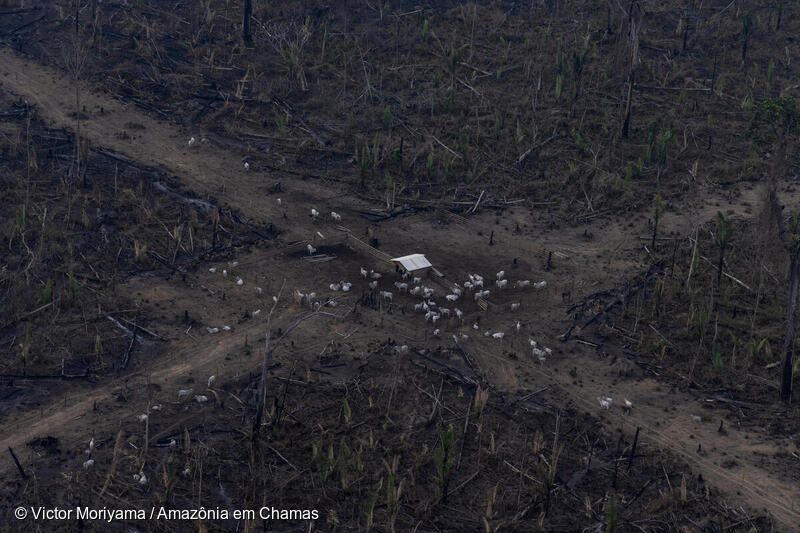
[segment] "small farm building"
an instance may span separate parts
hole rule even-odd
[[[425,276],[432,267],[432,265],[423,254],[412,254],[401,257],[391,259],[392,262],[404,271],[419,277]]]

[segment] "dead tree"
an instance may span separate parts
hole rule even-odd
[[[651,248],[655,250],[657,238],[658,226],[661,216],[663,213],[663,202],[660,195],[656,195],[654,202],[654,206],[653,229],[651,243]]]
[[[630,4],[628,14],[627,31],[628,38],[629,58],[627,78],[627,86],[624,111],[624,116],[621,133],[623,138],[627,138],[629,133],[632,108],[632,100],[635,75],[635,68],[639,60],[639,32],[642,24],[643,16],[643,12],[641,7],[638,2],[634,1]]]
[[[752,19],[750,13],[746,13],[743,18],[742,31],[742,62],[746,61],[748,46],[752,28]]]
[[[776,236],[782,241],[785,233],[781,206],[778,199],[777,184],[780,177],[785,175],[787,171],[786,149],[800,120],[800,114],[795,99],[791,97],[778,97],[776,98],[766,98],[760,101],[756,107],[751,126],[751,134],[757,143],[771,145],[772,151],[770,170],[767,176],[766,191],[764,206],[760,215],[762,227],[762,233],[768,238],[767,242],[774,241]]]
[[[252,0],[244,0],[243,9],[242,37],[245,45],[250,46],[253,44],[252,37],[251,23],[253,2]]]
[[[65,66],[71,77],[74,86],[75,108],[75,134],[74,138],[75,152],[75,176],[80,177],[82,160],[81,155],[81,123],[82,113],[80,84],[87,57],[86,48],[82,42],[79,19],[81,1],[75,1],[74,23],[74,32],[71,36],[71,49],[64,50],[64,60]]]
[[[10,446],[7,449],[13,460],[20,474],[23,479],[29,478],[13,450]]]
[[[784,354],[784,361],[781,390],[781,400],[788,404],[791,400],[793,376],[793,361],[796,324],[796,313],[798,297],[800,290],[800,243],[795,236],[792,242],[790,257],[788,292],[785,331],[783,346]]]
[[[285,285],[285,280],[284,280],[271,308],[267,316],[267,324],[265,336],[264,356],[262,360],[261,375],[258,385],[256,410],[252,426],[251,438],[254,443],[259,436],[264,412],[266,408],[266,402],[268,391],[267,381],[268,379],[268,372],[272,365],[274,358],[274,344],[271,344],[272,330],[271,326],[272,316],[280,301]]]
[[[688,44],[689,25],[690,21],[689,16],[688,9],[684,9],[683,21],[682,44],[682,54],[685,54],[687,50]]]
[[[716,285],[717,291],[719,291],[725,262],[724,261],[726,251],[730,242],[731,232],[730,224],[721,212],[717,212],[717,230],[716,241],[719,251],[718,267],[717,274]]]

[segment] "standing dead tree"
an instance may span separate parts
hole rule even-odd
[[[653,229],[651,243],[651,248],[655,250],[657,238],[658,228],[659,223],[664,210],[664,206],[663,201],[660,195],[656,195],[654,200],[653,221]]]
[[[259,382],[256,411],[253,421],[252,434],[251,436],[254,442],[260,432],[260,429],[266,404],[268,371],[272,363],[274,356],[274,348],[271,344],[272,331],[271,326],[272,316],[279,303],[285,284],[285,279],[278,294],[274,299],[274,303],[267,316],[267,325],[266,329],[264,355],[262,360],[261,377]]]
[[[715,241],[718,247],[719,253],[716,286],[718,292],[719,292],[725,263],[725,254],[729,245],[731,236],[731,229],[730,224],[721,212],[717,212],[717,233],[715,237]]]
[[[794,217],[792,225],[792,233],[789,244],[790,260],[788,286],[788,295],[786,315],[785,333],[783,342],[784,360],[781,389],[781,400],[787,404],[791,402],[794,360],[794,350],[796,327],[796,315],[798,300],[798,295],[800,291],[800,231],[800,213]]]
[[[776,98],[766,98],[757,103],[751,122],[750,131],[751,137],[756,144],[772,146],[771,166],[767,175],[766,192],[761,218],[762,229],[765,235],[772,240],[776,237],[782,238],[784,231],[782,209],[779,203],[777,193],[777,183],[780,177],[786,173],[786,147],[800,119],[800,113],[794,98],[781,96]]]
[[[743,18],[742,23],[742,51],[741,58],[743,63],[746,61],[749,41],[752,31],[752,18],[750,13],[746,13]]]
[[[284,24],[273,23],[265,24],[256,19],[257,25],[256,42],[266,42],[277,52],[284,64],[288,82],[297,84],[302,91],[308,91],[308,83],[305,70],[306,47],[312,35],[311,19],[306,19],[302,25],[288,23]]]
[[[253,44],[251,24],[253,5],[253,0],[244,0],[243,8],[242,37],[243,41],[246,46],[250,46]]]
[[[632,108],[632,103],[635,69],[639,60],[639,33],[642,25],[643,17],[643,11],[639,3],[635,0],[631,2],[628,12],[627,25],[627,50],[629,51],[628,60],[629,58],[626,87],[626,92],[624,108],[624,116],[621,133],[623,138],[627,138],[629,133]]]
[[[794,98],[787,96],[762,99],[756,106],[751,125],[751,136],[756,144],[771,145],[773,153],[771,166],[768,173],[764,207],[761,216],[762,232],[767,238],[766,242],[777,240],[783,242],[789,251],[789,272],[788,277],[786,319],[783,344],[784,358],[780,397],[786,404],[791,401],[793,374],[797,306],[800,289],[800,222],[797,215],[793,218],[790,231],[786,231],[777,192],[778,179],[786,173],[786,147],[800,119],[800,113]]]
[[[268,371],[273,366],[274,356],[274,351],[287,336],[291,334],[293,330],[309,319],[319,316],[326,316],[341,319],[342,317],[333,313],[323,311],[329,302],[326,302],[314,311],[296,319],[284,331],[278,330],[280,335],[272,342],[272,316],[280,301],[285,285],[285,279],[278,293],[274,298],[274,303],[267,316],[267,325],[266,329],[264,355],[262,360],[261,375],[257,396],[257,407],[253,422],[251,439],[254,443],[259,436],[265,410],[268,387]]]
[[[74,85],[75,107],[75,172],[74,176],[79,177],[81,173],[82,155],[87,151],[84,146],[81,136],[81,118],[82,114],[81,101],[80,83],[87,60],[87,53],[86,48],[82,41],[80,29],[79,17],[80,11],[80,1],[76,0],[74,15],[75,20],[74,33],[72,34],[70,47],[65,50],[63,59],[66,69],[69,73]]]

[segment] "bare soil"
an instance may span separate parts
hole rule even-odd
[[[75,111],[75,83],[53,46],[69,42],[70,11],[60,4],[44,6],[31,34],[10,31],[33,16],[26,12],[0,17],[12,46],[0,50],[1,134],[5,137],[3,199],[10,206],[31,206],[20,228],[17,208],[4,215],[3,301],[0,449],[13,448],[29,478],[21,478],[8,453],[0,462],[5,502],[71,503],[92,498],[108,506],[257,507],[266,503],[325,510],[315,529],[409,529],[611,530],[794,530],[799,520],[797,408],[776,401],[785,295],[785,253],[763,245],[758,218],[770,153],[744,139],[750,113],[727,110],[747,99],[746,83],[769,95],[796,73],[790,61],[774,60],[770,80],[764,72],[780,42],[791,57],[795,8],[785,7],[782,32],[767,33],[775,14],[765,6],[751,6],[758,30],[742,73],[732,51],[716,60],[702,48],[715,38],[737,43],[743,7],[721,5],[692,9],[690,53],[679,53],[678,21],[667,7],[648,6],[634,138],[622,141],[617,131],[620,40],[603,34],[590,5],[571,6],[577,20],[593,21],[591,64],[583,78],[563,78],[569,98],[537,90],[537,79],[553,82],[552,61],[574,28],[565,6],[553,8],[526,38],[531,13],[517,7],[477,6],[315,8],[293,3],[259,12],[257,39],[265,54],[235,45],[237,3],[207,2],[206,16],[184,5],[172,13],[160,2],[108,6],[85,32],[94,31]],[[425,279],[440,299],[471,273],[481,272],[493,286],[486,313],[468,295],[456,304],[465,315],[433,326],[413,309],[420,300],[393,287],[399,276],[391,266],[348,246],[348,233],[392,256],[422,251],[443,275]],[[723,283],[716,288],[716,214],[721,211],[734,227]],[[450,424],[459,460],[445,490],[435,474]],[[665,160],[651,157],[666,129],[656,118],[663,112],[679,124]],[[358,271],[363,267],[381,272],[380,289],[393,291],[393,301],[379,304]],[[287,57],[305,24],[313,34],[299,67]],[[778,189],[782,203],[796,203],[796,187],[785,178]],[[654,194],[666,203],[652,247]],[[531,354],[529,338],[553,350],[542,363]],[[299,304],[294,291],[315,292],[320,309]],[[199,527],[226,530],[264,525],[210,522]],[[512,105],[504,96],[526,86],[525,105]],[[516,280],[546,281],[544,289],[514,288]],[[183,529],[187,524],[135,524],[152,530]],[[500,269],[511,282],[504,291],[492,284]],[[349,293],[329,289],[340,280],[354,283]],[[266,364],[265,337],[275,352]],[[610,410],[597,400],[613,397]],[[785,168],[797,169],[792,153]]]

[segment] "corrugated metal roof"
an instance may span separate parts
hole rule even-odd
[[[412,271],[432,267],[432,265],[423,254],[411,254],[403,257],[393,258],[392,261],[400,263],[407,271]]]

